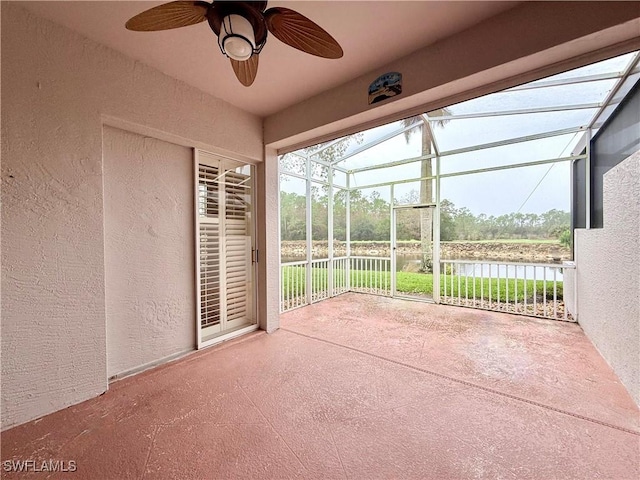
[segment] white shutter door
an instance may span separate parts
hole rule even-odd
[[[196,155],[197,175],[197,217],[196,221],[198,264],[198,299],[199,303],[198,338],[199,346],[228,331],[255,323],[253,311],[253,289],[254,268],[252,260],[253,237],[252,196],[252,167],[248,165],[242,166],[198,150]]]
[[[215,167],[201,164],[198,168],[198,205],[199,227],[199,268],[200,326],[203,337],[217,333],[222,330],[221,306],[221,280],[220,276],[221,264],[220,233],[220,212],[219,167]]]
[[[244,173],[242,168],[225,172],[225,207],[224,228],[225,250],[226,321],[229,328],[248,323],[251,319],[252,270],[251,253],[251,178],[248,171]]]

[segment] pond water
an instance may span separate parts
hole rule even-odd
[[[475,263],[473,264],[457,265],[457,273],[463,275],[480,277],[480,276],[496,278],[497,275],[501,278],[512,278],[533,280],[535,275],[535,280],[562,281],[563,277],[561,267],[536,267],[529,265],[502,265]]]
[[[525,279],[532,280],[535,274],[536,280],[563,281],[562,269],[560,265],[557,267],[541,267],[523,264],[521,265],[499,265],[492,263],[475,262],[473,263],[455,265],[454,274],[473,277],[475,273],[475,277],[492,277]],[[414,264],[416,269],[420,262],[420,257],[415,255],[406,255],[404,256],[399,256],[396,262],[398,271],[405,269],[411,269]]]

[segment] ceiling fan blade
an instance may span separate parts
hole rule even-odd
[[[297,49],[310,54],[326,58],[336,59],[343,57],[343,51],[340,45],[332,36],[319,26],[309,19],[295,11],[282,7],[274,7],[267,10],[264,15],[268,30],[277,38],[281,41]]]
[[[133,17],[126,22],[126,28],[135,31],[154,31],[172,29],[196,24],[206,20],[207,12],[211,4],[200,1],[174,1],[147,10]]]
[[[230,59],[233,69],[239,81],[245,86],[251,86],[256,77],[258,68],[259,58],[259,54],[253,54],[247,61],[237,61],[233,59]]]

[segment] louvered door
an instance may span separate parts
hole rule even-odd
[[[197,179],[197,255],[199,316],[198,320],[199,336],[199,345],[229,331],[254,323],[254,267],[253,262],[252,167],[248,165],[239,165],[199,150],[196,155]]]
[[[220,167],[203,164],[198,164],[198,196],[199,230],[198,234],[199,244],[199,304],[201,336],[206,337],[213,335],[222,331],[221,307],[221,258],[222,254],[220,246]]]
[[[251,249],[251,187],[250,166],[245,166],[232,170],[226,170],[224,175],[225,207],[225,213],[223,225],[223,231],[225,247],[225,278],[226,322],[228,328],[233,328],[245,323],[252,306],[250,291],[252,286]]]

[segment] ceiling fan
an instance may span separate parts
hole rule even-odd
[[[218,37],[218,43],[222,53],[229,57],[236,76],[243,85],[251,86],[257,74],[259,55],[267,40],[267,33],[270,32],[281,41],[301,51],[321,57],[335,59],[343,57],[343,49],[332,36],[312,21],[294,10],[282,7],[275,7],[266,9],[268,1],[219,1],[209,3],[202,1],[174,1],[151,8],[133,17],[126,22],[126,28],[135,31],[154,31],[172,29],[196,24],[207,20],[210,27]]]

